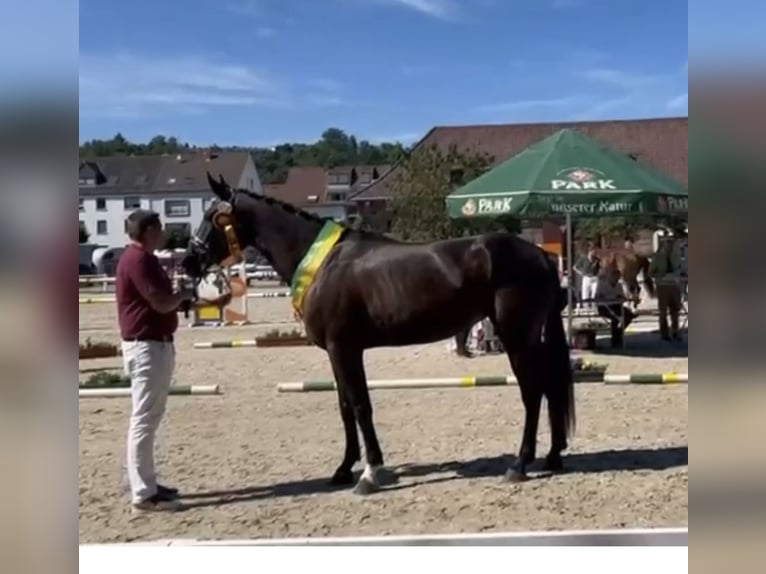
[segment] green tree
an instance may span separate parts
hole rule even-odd
[[[84,222],[80,221],[79,224],[79,244],[86,244],[90,237],[90,235]]]
[[[365,140],[359,141],[355,137],[336,127],[325,130],[318,141],[312,144],[298,143],[284,143],[271,148],[246,147],[213,145],[206,148],[215,151],[244,150],[250,152],[253,156],[264,184],[285,182],[290,167],[301,166],[310,166],[331,167],[341,165],[390,165],[399,161],[406,151],[400,143],[383,143],[376,146]],[[173,154],[192,151],[199,149],[175,138],[157,134],[146,144],[130,142],[121,133],[109,140],[93,140],[85,142],[80,146],[80,157],[95,157],[132,154],[136,155]]]
[[[419,148],[404,159],[392,183],[390,208],[393,216],[393,233],[405,240],[424,241],[450,238],[502,226],[498,221],[474,222],[457,221],[448,218],[445,205],[445,197],[456,188],[475,178],[488,169],[493,159],[488,155],[460,151],[455,145],[445,151],[433,145]]]
[[[668,228],[676,233],[686,227],[688,219],[685,217],[647,214],[629,217],[610,217],[582,219],[574,221],[574,240],[580,242],[591,242],[601,247],[622,244],[623,240],[629,237],[636,237],[640,231],[645,230],[655,231],[661,228]]]

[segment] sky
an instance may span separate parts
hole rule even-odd
[[[146,141],[159,133],[198,145],[244,145],[271,146],[286,142],[313,142],[329,127],[340,127],[361,140],[415,142],[435,125],[568,121],[678,116],[688,115],[687,0],[133,0],[80,0],[80,44],[79,75],[80,141],[122,134],[132,141]]]

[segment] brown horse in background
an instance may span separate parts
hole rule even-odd
[[[609,268],[616,269],[633,298],[634,308],[638,306],[641,288],[638,279],[639,273],[643,273],[643,285],[650,298],[656,298],[656,292],[654,282],[649,273],[649,258],[625,247],[613,247],[609,248],[595,248],[596,254],[600,260],[602,269]]]

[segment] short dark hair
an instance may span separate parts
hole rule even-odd
[[[159,228],[162,226],[159,214],[150,210],[139,209],[132,212],[126,219],[126,231],[130,239],[134,241],[141,241],[148,229],[155,227]]]

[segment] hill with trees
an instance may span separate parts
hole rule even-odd
[[[318,166],[328,168],[341,165],[391,165],[404,156],[407,150],[401,143],[387,143],[373,144],[366,140],[358,141],[356,137],[338,128],[331,128],[324,131],[319,140],[313,143],[284,143],[271,148],[227,146],[212,145],[205,147],[192,146],[171,136],[157,135],[146,143],[137,143],[129,141],[120,133],[108,140],[93,139],[80,145],[80,157],[92,157],[120,155],[149,155],[187,153],[197,150],[208,149],[213,151],[246,150],[251,152],[258,167],[263,184],[283,183],[290,168],[296,166]]]

